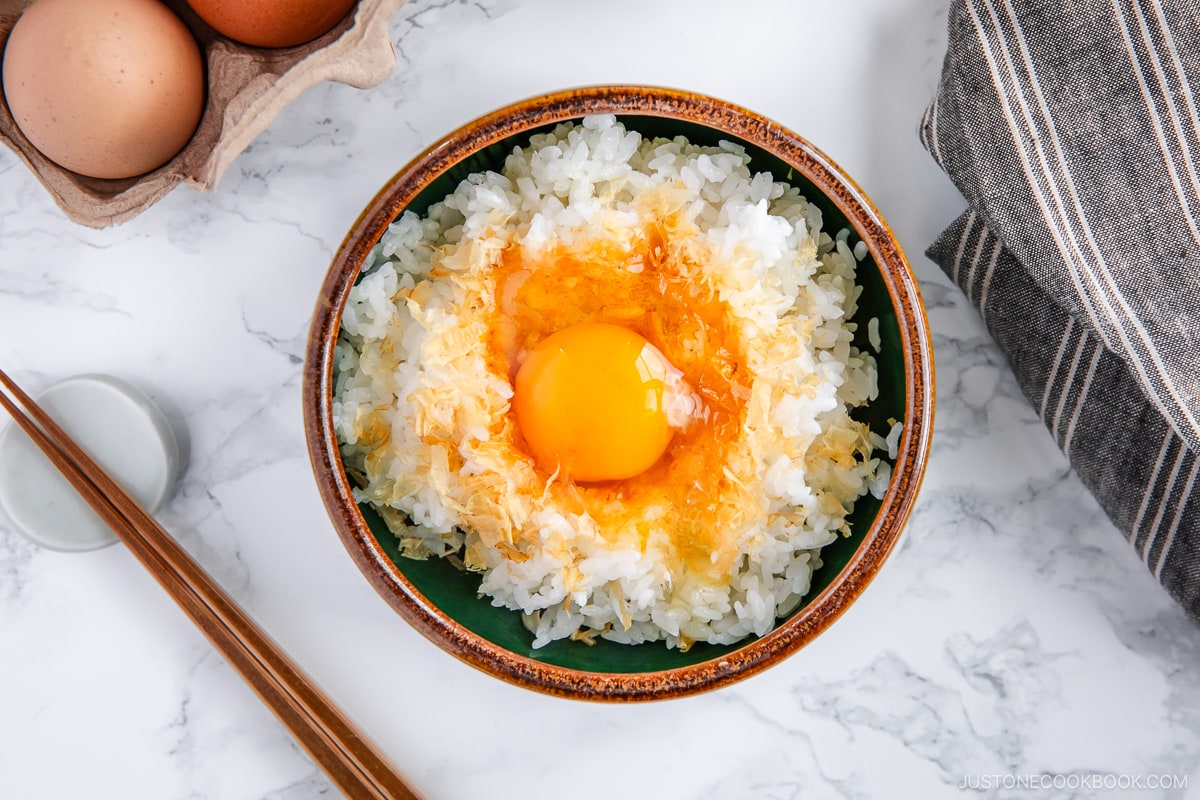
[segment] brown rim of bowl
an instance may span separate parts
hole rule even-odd
[[[638,86],[598,86],[563,91],[517,102],[470,122],[424,151],[387,182],[355,222],[335,257],[321,290],[309,334],[304,371],[303,402],[306,437],[319,491],[347,551],[377,591],[411,625],[437,645],[472,666],[511,683],[553,695],[585,700],[624,701],[665,699],[704,692],[746,678],[778,662],[812,640],[842,614],[873,579],[898,540],[916,497],[927,463],[933,413],[933,366],[929,332],[914,275],[895,237],[866,195],[832,160],[797,134],[759,115],[725,101],[675,89]],[[681,118],[751,142],[796,168],[826,194],[851,222],[875,259],[898,317],[904,353],[906,390],[904,426],[892,479],[875,520],[854,555],[828,587],[782,625],[726,655],[689,666],[656,672],[602,673],[569,669],[517,655],[465,629],[426,599],[399,571],[375,540],[353,500],[332,423],[333,355],[345,302],[369,252],[388,225],[424,187],[461,158],[509,136],[550,123],[579,118],[595,112]]]

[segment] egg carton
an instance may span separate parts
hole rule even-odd
[[[328,79],[366,90],[381,83],[394,71],[396,60],[389,34],[389,22],[406,0],[360,0],[336,26],[315,40],[291,48],[267,49],[242,45],[221,35],[199,18],[184,0],[163,0],[182,20],[198,41],[205,60],[207,85],[206,104],[199,126],[187,145],[162,167],[140,176],[120,180],[90,178],[62,168],[42,155],[18,129],[5,99],[0,93],[0,141],[12,148],[29,167],[72,221],[97,229],[124,222],[140,214],[180,184],[199,191],[214,191],[226,169],[287,105],[307,89]],[[0,0],[0,51],[21,13],[34,0]]]

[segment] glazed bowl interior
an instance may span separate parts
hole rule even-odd
[[[896,542],[921,480],[931,424],[932,372],[927,331],[915,284],[893,236],[862,194],[823,155],[794,134],[760,124],[760,118],[722,102],[663,90],[610,87],[546,97],[497,112],[497,124],[471,125],[427,151],[385,186],[346,240],[332,268],[315,315],[306,371],[305,408],[310,447],[322,494],[348,550],[384,598],[424,634],[474,666],[530,688],[585,699],[649,699],[694,693],[748,676],[793,652],[830,624],[866,586]],[[850,229],[850,244],[863,240],[869,253],[858,265],[857,282],[863,288],[854,322],[859,322],[854,345],[864,352],[875,352],[868,340],[868,319],[879,319],[878,398],[854,415],[884,437],[897,419],[906,423],[890,487],[883,498],[861,497],[849,518],[852,534],[823,547],[810,590],[799,606],[765,636],[730,645],[694,644],[685,652],[657,643],[626,645],[599,639],[592,645],[562,639],[536,649],[519,613],[493,605],[478,593],[480,575],[458,569],[445,559],[412,560],[401,556],[396,538],[370,506],[353,504],[331,423],[332,351],[346,298],[368,254],[388,223],[406,209],[422,215],[472,173],[500,169],[513,148],[562,122],[610,111],[628,128],[649,138],[685,136],[692,144],[715,145],[726,139],[746,147],[753,173],[765,171],[793,185],[823,212],[826,233]],[[768,136],[781,131],[786,148]]]

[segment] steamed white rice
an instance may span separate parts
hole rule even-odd
[[[732,143],[695,147],[682,138],[647,140],[609,116],[595,116],[539,136],[509,156],[502,172],[473,175],[423,217],[407,212],[389,227],[350,294],[337,351],[334,417],[346,464],[360,484],[356,497],[375,506],[411,557],[451,557],[483,573],[481,590],[493,603],[524,614],[537,646],[565,637],[636,642],[659,640],[684,649],[693,642],[732,643],[752,634],[763,635],[807,594],[821,548],[849,532],[846,516],[861,495],[885,491],[891,468],[873,453],[895,448],[848,415],[877,396],[875,359],[852,345],[857,296],[853,270],[865,251],[822,231],[821,211],[768,173],[752,174],[745,151]],[[725,473],[742,488],[739,513],[712,520],[732,543],[729,573],[717,581],[683,571],[665,539],[652,532],[636,547],[601,535],[595,520],[554,506],[545,475],[514,445],[504,424],[513,390],[507,376],[490,372],[479,345],[495,312],[490,275],[503,248],[518,246],[528,251],[643,226],[652,194],[669,193],[696,239],[712,256],[696,276],[729,307],[752,377],[742,429]],[[668,527],[672,509],[657,508],[650,524]]]

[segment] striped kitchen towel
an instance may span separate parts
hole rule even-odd
[[[1200,3],[1190,0],[951,0],[948,50],[939,89],[921,124],[921,140],[969,201],[969,209],[927,251],[970,299],[1009,360],[1025,393],[1082,479],[1155,576],[1195,620],[1200,618],[1200,504],[1196,500],[1200,445]]]

